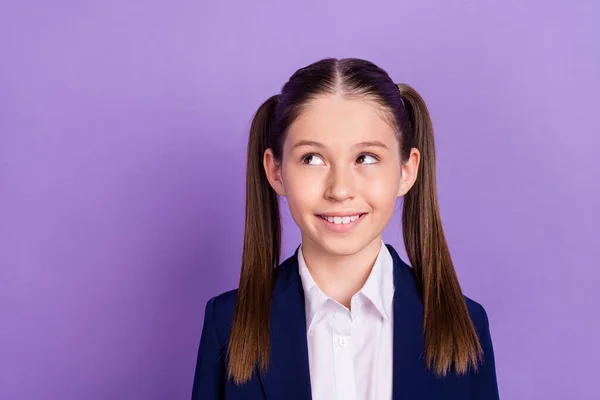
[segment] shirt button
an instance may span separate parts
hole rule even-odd
[[[346,347],[348,344],[348,338],[346,337],[340,337],[338,341],[338,344],[342,347]]]

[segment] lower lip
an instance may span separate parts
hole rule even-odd
[[[346,224],[341,223],[337,224],[328,221],[319,216],[316,216],[323,224],[326,228],[332,231],[337,233],[341,233],[346,232],[352,229],[360,223],[364,218],[368,214],[362,214],[359,218]]]

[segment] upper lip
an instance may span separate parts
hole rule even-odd
[[[358,216],[367,213],[361,212],[328,212],[330,213],[325,213],[317,214],[318,216],[337,217],[345,217]]]

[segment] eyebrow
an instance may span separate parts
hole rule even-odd
[[[379,147],[384,149],[389,150],[387,145],[380,141],[367,141],[358,143],[353,146],[355,148]],[[299,147],[303,147],[307,146],[316,147],[324,149],[327,147],[320,142],[308,140],[301,140],[293,145],[293,150]]]

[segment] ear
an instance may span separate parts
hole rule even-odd
[[[401,174],[401,179],[398,193],[398,197],[404,196],[413,186],[417,178],[418,170],[420,162],[420,152],[416,148],[412,148],[408,159],[406,163],[402,165]]]
[[[285,188],[283,182],[282,176],[281,165],[277,162],[271,149],[270,148],[265,151],[263,159],[263,164],[267,178],[270,184],[276,193],[282,196],[285,196]]]

